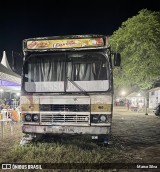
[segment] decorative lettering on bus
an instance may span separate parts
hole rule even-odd
[[[56,40],[33,40],[27,41],[27,49],[47,49],[64,48],[73,48],[90,47],[97,47],[104,46],[104,43],[103,38],[90,38],[86,39],[88,38],[84,39],[72,39]]]

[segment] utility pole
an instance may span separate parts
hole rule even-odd
[[[149,91],[145,90],[145,115],[148,115],[148,92]]]

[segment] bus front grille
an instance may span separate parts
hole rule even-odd
[[[51,124],[61,123],[76,124],[85,124],[89,123],[89,115],[87,114],[83,115],[77,114],[41,114],[41,122],[46,123],[53,123]]]

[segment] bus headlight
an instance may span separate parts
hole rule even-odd
[[[39,120],[39,118],[38,114],[35,114],[32,116],[32,120],[35,122]]]
[[[91,123],[110,123],[111,121],[111,115],[107,114],[92,114],[91,117]]]
[[[27,122],[31,121],[31,114],[26,114],[25,117],[25,121],[29,121]]]
[[[106,115],[101,115],[100,118],[100,122],[106,122],[107,120],[107,119]]]

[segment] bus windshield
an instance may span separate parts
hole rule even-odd
[[[86,52],[88,53],[76,52],[77,53],[71,52],[73,53],[70,52],[66,53],[57,53],[37,54],[33,54],[29,56],[24,66],[24,74],[25,90],[31,92],[29,91],[41,92],[41,90],[44,92],[55,92],[70,91],[78,91],[75,87],[74,89],[68,88],[64,89],[64,84],[67,79],[67,78],[72,81],[74,81],[81,85],[82,87],[86,87],[86,83],[88,83],[92,81],[92,84],[96,85],[95,81],[100,81],[100,82],[104,81],[109,80],[109,65],[107,59],[103,54],[99,53],[93,53]],[[42,88],[45,84],[49,84],[48,87],[50,84],[52,83],[52,89],[50,88],[46,88],[42,90]],[[87,91],[94,91],[93,88],[88,88],[92,86],[88,86]],[[54,88],[53,87],[58,87],[56,88],[58,89]],[[101,90],[96,90],[99,91],[103,91]],[[74,87],[73,84],[72,87]]]

